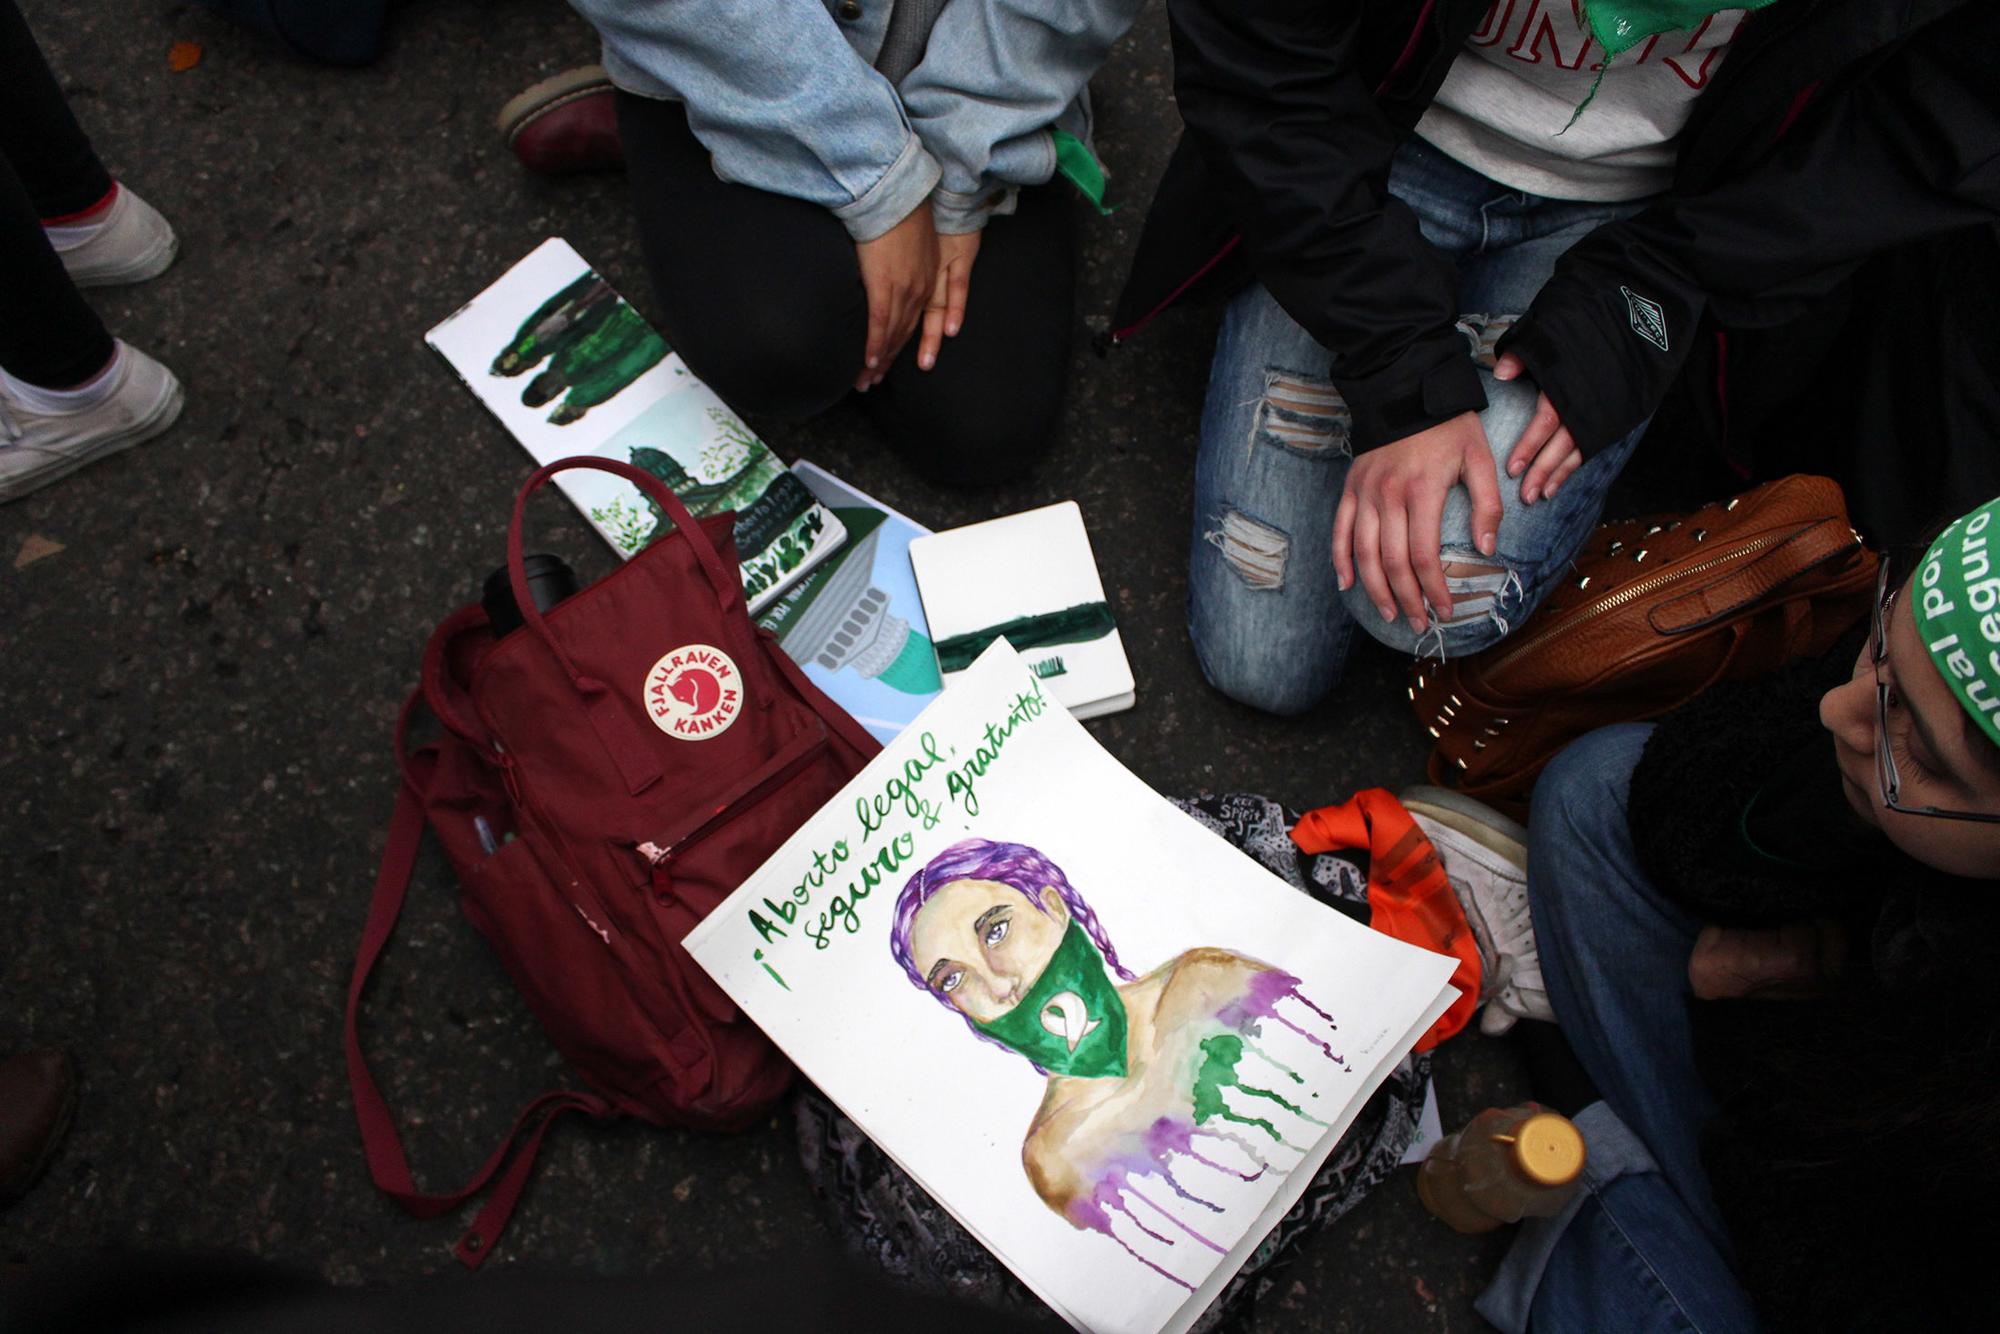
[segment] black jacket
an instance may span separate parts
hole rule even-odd
[[[1829,655],[1754,683],[1721,685],[1659,723],[1631,777],[1627,814],[1634,850],[1650,884],[1699,921],[1756,927],[1826,917],[1844,924],[1849,945],[1839,981],[1817,998],[1688,1001],[1697,1067],[1719,1110],[1702,1134],[1706,1173],[1732,1242],[1734,1269],[1770,1330],[1956,1330],[1993,1327],[2000,1301],[1990,1280],[1992,1228],[1983,1222],[2000,1187],[2000,1029],[1992,989],[2000,964],[2000,897],[1993,882],[1957,880],[1918,864],[1850,814],[1817,704],[1824,691],[1849,679],[1864,637],[1858,633]]]
[[[1520,354],[1586,453],[1611,443],[1654,412],[1702,336],[1703,319],[1748,330],[1796,319],[1872,252],[2000,219],[2000,105],[1989,57],[2000,45],[2000,6],[1959,0],[1782,0],[1749,16],[1683,132],[1673,188],[1641,213],[1579,242],[1502,347]],[[1372,448],[1485,404],[1460,335],[1452,264],[1421,240],[1413,213],[1385,193],[1390,156],[1426,108],[1487,7],[1483,0],[1170,0],[1178,101],[1188,129],[1157,192],[1113,330],[1122,339],[1198,281],[1231,289],[1254,274],[1288,312],[1335,354],[1330,373],[1351,407],[1355,448]],[[1629,291],[1658,307],[1666,347],[1638,334]]]

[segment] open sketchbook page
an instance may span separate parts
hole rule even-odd
[[[552,237],[426,335],[426,340],[539,464],[582,454],[618,459],[651,473],[674,491],[697,517],[735,510],[735,537],[748,606],[755,612],[838,547],[845,535],[839,522],[721,400],[691,373],[655,330],[563,240]],[[578,470],[559,475],[554,481],[621,555],[628,558],[655,536],[665,519],[637,487],[608,473]]]
[[[1006,642],[995,642],[895,741],[686,938],[689,951],[810,1078],[1053,1308],[1081,1329],[1143,1333],[1187,1328],[1295,1200],[1364,1102],[1451,998],[1452,961],[1373,932],[1298,893],[1154,793],[1101,748]]]
[[[848,538],[840,550],[766,606],[757,618],[814,683],[884,744],[892,741],[942,689],[935,658],[909,560],[909,543],[929,530],[808,461],[800,460],[792,468],[815,497],[846,527]]]
[[[1051,694],[1077,717],[1090,717],[1132,707],[1135,681],[1100,576],[1079,505],[1067,501],[922,537],[911,543],[911,559],[933,636],[940,671],[948,684],[997,638],[1004,638],[1026,659],[1030,670],[1049,683]]]

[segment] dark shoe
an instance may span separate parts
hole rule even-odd
[[[618,130],[613,88],[602,66],[590,65],[567,70],[541,81],[509,100],[499,114],[496,125],[520,162],[530,171],[551,176],[624,169],[624,157]]]
[[[46,1166],[70,1121],[76,1105],[77,1091],[74,1069],[66,1053],[58,1050],[43,1050],[20,1054],[0,1062],[0,1202],[11,1200],[24,1192]]]

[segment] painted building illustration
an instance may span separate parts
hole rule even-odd
[[[776,626],[766,617],[786,652],[800,663],[811,663],[831,673],[846,668],[909,695],[929,694],[941,688],[929,639],[891,610],[889,595],[871,582],[884,518],[882,511],[866,508],[842,508],[835,511],[849,532],[847,548],[780,603],[786,615]]]

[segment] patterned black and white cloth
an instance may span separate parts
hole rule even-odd
[[[831,1211],[833,1225],[848,1248],[915,1288],[1025,1313],[1043,1311],[1037,1298],[813,1086],[803,1084],[793,1103],[801,1156],[814,1193]],[[1307,1237],[1345,1214],[1394,1169],[1415,1136],[1429,1076],[1429,1055],[1409,1055],[1369,1100],[1301,1198],[1260,1245],[1194,1329],[1200,1334],[1240,1324]],[[1365,924],[1368,918],[1365,874],[1356,862],[1337,855],[1302,855],[1288,837],[1297,816],[1261,795],[1234,794],[1181,799],[1174,804],[1296,888]]]

